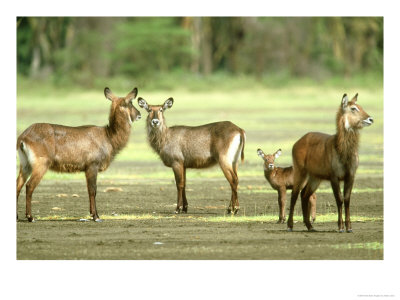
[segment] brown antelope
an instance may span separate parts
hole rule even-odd
[[[102,127],[89,125],[77,127],[73,127],[44,123],[34,124],[29,127],[18,137],[17,146],[20,162],[20,171],[17,180],[17,212],[18,210],[18,198],[21,190],[30,175],[30,178],[26,185],[26,217],[31,223],[33,219],[31,211],[31,201],[33,192],[48,169],[59,172],[85,172],[90,205],[90,214],[94,221],[100,222],[96,207],[97,173],[107,169],[114,157],[127,143],[130,135],[132,123],[141,117],[140,112],[133,106],[132,101],[137,96],[137,88],[133,89],[126,97],[116,97],[109,88],[105,88],[104,93],[106,98],[112,102],[109,117],[109,125]]]
[[[148,114],[146,126],[147,126],[148,141],[155,152],[159,155],[165,166],[172,168],[175,176],[177,191],[177,202],[176,213],[186,213],[188,208],[188,204],[185,191],[186,181],[186,168],[206,168],[214,165],[218,163],[231,187],[232,192],[230,204],[228,208],[228,213],[236,214],[239,208],[239,203],[237,194],[238,180],[237,170],[239,157],[244,161],[245,131],[229,121],[212,123],[196,127],[182,126],[167,127],[164,116],[164,112],[168,109],[172,107],[174,100],[171,98],[167,99],[163,105],[148,105],[144,98],[138,97],[138,105],[146,110]]]
[[[309,231],[314,230],[309,220],[307,206],[310,195],[314,193],[322,180],[329,180],[335,197],[338,209],[338,224],[339,232],[344,232],[344,228],[342,214],[343,199],[344,198],[345,212],[345,224],[347,232],[352,232],[350,217],[350,198],[358,163],[359,130],[373,123],[373,118],[368,115],[360,105],[356,104],[358,94],[356,94],[350,102],[346,94],[344,94],[336,116],[336,134],[332,135],[316,132],[311,132],[306,134],[295,143],[292,149],[292,153],[294,172],[294,183],[291,198],[289,219],[288,220],[288,231],[293,231],[293,216],[295,204],[300,190],[302,204],[303,220]],[[340,191],[340,181],[344,181],[344,186],[343,198]]]
[[[272,188],[278,191],[279,218],[278,223],[284,223],[286,219],[285,213],[286,193],[287,189],[293,189],[293,166],[283,168],[275,166],[275,159],[281,155],[281,149],[277,150],[274,154],[270,154],[266,155],[261,149],[258,149],[257,152],[259,156],[263,159],[264,163],[264,173],[265,177],[270,184]],[[316,216],[316,200],[317,198],[315,192],[310,197],[309,212],[314,223]]]

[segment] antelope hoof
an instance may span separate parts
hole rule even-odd
[[[34,218],[32,216],[28,215],[26,216],[29,222],[35,222]]]
[[[348,229],[347,232],[348,233],[353,233],[353,230],[352,229]]]
[[[312,227],[308,229],[308,232],[317,232],[317,230]]]
[[[183,211],[182,207],[177,207],[175,211],[175,214],[181,214]]]
[[[98,222],[103,222],[102,218],[101,220],[96,214],[94,217],[93,215],[93,221]]]
[[[287,232],[293,232],[293,228],[288,227],[287,230]]]
[[[241,207],[234,207],[232,210],[232,207],[228,207],[227,210],[227,214],[231,214],[236,215],[238,212],[240,208]]]
[[[339,233],[344,233],[344,229],[339,229]]]
[[[184,206],[186,207],[183,207],[182,212],[183,213],[187,213],[188,209],[188,206]]]

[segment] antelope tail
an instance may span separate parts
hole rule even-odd
[[[241,152],[241,161],[243,164],[244,158],[244,152],[246,137],[244,130],[242,130],[240,134],[241,138],[241,145],[242,143]]]

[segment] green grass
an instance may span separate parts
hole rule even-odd
[[[183,218],[188,221],[192,220],[196,221],[209,222],[236,223],[252,223],[257,222],[276,223],[277,215],[242,216],[231,216],[205,217],[201,217],[189,215],[180,215],[162,216],[158,214],[145,214],[141,215],[129,214],[121,214],[119,215],[100,215],[100,218],[104,220],[149,220],[172,219]],[[54,215],[48,215],[50,216],[38,217],[37,220],[44,221],[56,220],[59,221],[84,221],[91,220],[90,215],[80,220],[75,217]],[[317,222],[320,223],[337,222],[337,214],[317,214]],[[373,222],[382,221],[383,217],[375,217],[357,216],[357,215],[351,217],[352,222]],[[294,216],[294,222],[302,222],[302,216]]]
[[[276,215],[262,215],[258,216],[229,216],[211,217],[207,218],[207,222],[220,222],[241,223],[264,222],[271,222],[276,223],[277,217]],[[337,222],[337,214],[326,214],[322,215],[317,213],[316,218],[318,223]],[[380,217],[351,216],[352,222],[370,222],[381,221],[384,219]],[[294,222],[302,222],[303,220],[302,216],[294,216]]]
[[[251,88],[257,89],[266,87],[270,89],[286,89],[296,86],[302,86],[306,87],[316,85],[323,87],[332,87],[349,89],[355,87],[369,87],[372,91],[376,85],[383,86],[383,76],[382,72],[363,72],[353,73],[352,77],[332,76],[328,76],[320,79],[303,77],[294,77],[290,76],[289,72],[282,71],[277,73],[270,73],[260,78],[249,75],[242,74],[234,75],[222,72],[215,72],[211,75],[205,76],[178,71],[165,73],[159,72],[145,78],[128,78],[125,76],[115,76],[112,78],[105,78],[97,77],[92,86],[92,90],[102,90],[106,85],[116,90],[126,90],[132,88],[132,83],[149,91],[160,91],[158,90],[172,91],[181,88],[191,92],[220,91],[245,90]],[[29,80],[18,74],[18,82],[23,85],[26,90],[33,90],[40,86],[44,86],[47,88],[41,94],[55,90],[65,94],[74,91],[85,91],[87,88],[66,82],[46,79],[44,80]]]
[[[140,215],[132,215],[123,214],[119,215],[100,215],[100,218],[104,220],[155,220],[163,218],[172,218],[170,217],[162,217],[158,215],[152,215],[148,214]],[[37,220],[44,221],[83,221],[81,222],[87,221],[91,221],[91,217],[89,215],[81,219],[77,219],[76,217],[67,216],[53,215],[48,215],[50,216],[38,217],[37,216]]]
[[[265,188],[260,186],[246,186],[242,188],[241,193],[246,193],[250,194],[252,193],[273,194],[277,194],[277,191],[270,188],[266,185]],[[353,188],[352,193],[366,193],[383,192],[383,188]],[[324,193],[328,193],[331,194],[333,189],[329,188],[320,188],[317,190],[318,194]]]
[[[383,87],[381,78],[370,79],[375,75],[367,74],[364,81],[361,77],[331,79],[325,82],[314,82],[310,80],[292,79],[286,84],[273,86],[250,78],[242,78],[242,85],[240,77],[227,79],[222,75],[207,79],[214,85],[207,89],[193,88],[194,80],[185,85],[176,85],[171,89],[156,90],[138,85],[139,90],[139,96],[144,98],[151,104],[161,104],[169,97],[174,97],[175,101],[174,106],[164,114],[168,125],[198,125],[217,121],[230,120],[246,131],[245,163],[239,166],[239,177],[263,177],[262,162],[255,152],[257,148],[263,149],[265,153],[272,153],[281,147],[283,154],[275,163],[279,166],[291,166],[291,149],[294,142],[309,131],[319,131],[331,134],[335,133],[335,115],[344,92],[351,96],[358,92],[360,96],[358,102],[374,119],[374,125],[362,130],[359,153],[360,163],[357,176],[383,177]],[[17,136],[31,124],[39,122],[55,123],[73,126],[91,124],[101,126],[107,124],[110,102],[103,96],[103,89],[59,88],[43,83],[34,83],[19,77],[17,81]],[[140,179],[173,179],[172,170],[165,167],[148,145],[145,131],[145,117],[138,122],[134,124],[130,140],[126,148],[120,152],[115,161],[119,163],[118,168],[111,167],[100,175],[99,179],[119,179],[123,178]],[[218,167],[205,170],[196,170],[188,172],[188,178],[215,178],[223,176]],[[43,179],[84,179],[84,174],[60,174],[48,172]],[[114,88],[110,79],[110,84],[106,84],[118,95],[124,95],[133,87],[119,84]],[[147,112],[140,110],[144,117]],[[231,85],[224,83],[225,78]],[[126,163],[129,168],[122,167]],[[132,82],[132,86],[138,83]]]
[[[332,245],[333,248],[338,249],[358,249],[377,250],[383,250],[384,246],[383,243],[377,242],[371,242],[367,243],[350,243],[344,244]]]

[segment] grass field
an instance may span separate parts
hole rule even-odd
[[[88,205],[84,174],[63,174],[48,172],[33,195],[33,213],[38,221],[34,225],[21,220],[17,225],[17,259],[383,259],[383,88],[380,79],[373,84],[347,80],[331,83],[317,83],[300,81],[277,88],[260,84],[227,87],[193,90],[189,87],[170,90],[147,90],[139,85],[139,95],[152,104],[161,104],[169,97],[175,98],[174,106],[165,115],[168,125],[198,125],[228,119],[246,131],[245,162],[239,166],[239,197],[241,212],[234,218],[224,216],[230,197],[229,187],[219,167],[202,170],[188,170],[187,177],[189,214],[185,216],[172,215],[176,201],[173,171],[163,165],[147,143],[145,132],[145,118],[134,124],[129,144],[117,157],[109,169],[98,176],[97,209],[105,220],[102,224],[76,221],[88,217]],[[282,156],[275,162],[280,166],[291,165],[291,147],[296,140],[309,131],[335,132],[335,115],[344,92],[351,97],[358,92],[360,105],[374,118],[374,124],[362,131],[359,151],[360,163],[356,178],[351,205],[354,234],[337,235],[336,230],[336,205],[328,183],[322,183],[318,192],[316,234],[307,233],[300,220],[300,202],[296,207],[297,221],[294,234],[285,233],[286,225],[275,224],[278,209],[276,192],[271,189],[264,178],[262,162],[255,152],[259,147],[267,154],[282,148]],[[86,124],[103,125],[107,123],[109,104],[101,90],[59,89],[52,87],[34,87],[27,81],[19,80],[17,99],[17,136],[32,123],[43,122],[76,126]],[[18,209],[20,218],[25,215],[24,189],[20,196]],[[134,81],[130,87],[114,89],[109,85],[115,94],[123,96],[135,85]],[[113,193],[103,192],[108,187],[120,187],[120,191]],[[183,251],[178,256],[174,250],[181,247]],[[96,251],[87,251],[94,244]],[[294,246],[298,252],[289,251]],[[144,118],[146,111],[140,110]]]

